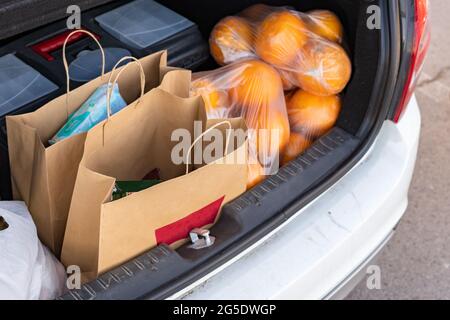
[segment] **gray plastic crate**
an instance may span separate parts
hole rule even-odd
[[[45,96],[58,89],[58,86],[46,78],[37,71],[12,54],[9,54],[4,56],[0,57],[0,117],[5,115],[40,98]]]
[[[100,49],[90,51],[83,51],[79,53],[77,57],[69,66],[69,71],[70,79],[79,82],[86,82],[94,79],[101,75],[102,65],[102,58]],[[123,57],[132,55],[130,51],[122,48],[104,48],[105,56],[105,73],[110,72],[116,63]]]
[[[97,17],[95,19],[103,29],[124,43],[134,48],[143,49],[148,47],[175,34],[194,26],[194,23],[182,16],[154,1],[150,0],[136,0]]]

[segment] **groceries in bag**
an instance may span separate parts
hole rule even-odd
[[[287,109],[289,118],[291,133],[289,143],[283,158],[282,164],[286,164],[302,153],[311,146],[314,140],[327,133],[335,124],[341,109],[341,101],[340,97],[336,95],[326,96],[318,96],[307,92],[301,89],[299,89],[287,97]]]
[[[239,15],[227,17],[217,23],[210,36],[210,45],[211,53],[219,65],[231,64],[243,59],[254,58],[259,58],[276,68],[280,73],[285,91],[298,87],[315,94],[324,96],[338,94],[345,88],[351,77],[351,63],[346,52],[341,45],[344,36],[343,27],[339,19],[333,12],[325,10],[317,10],[305,13],[299,12],[286,7],[272,7],[264,5],[256,5],[246,9]]]
[[[210,50],[212,55],[218,64],[223,65],[229,64],[238,60],[246,58],[254,58],[255,56],[252,50],[254,42],[254,34],[251,25],[246,20],[239,17],[227,17],[220,21],[213,30],[210,37]]]
[[[112,201],[120,199],[128,196],[134,193],[142,191],[158,184],[162,182],[160,170],[157,167],[146,174],[142,179],[138,180],[134,180],[116,181],[114,187],[112,191],[111,199]]]
[[[194,74],[191,92],[193,96],[202,96],[205,102],[206,111],[208,119],[215,119],[241,117],[245,120],[249,133],[249,171],[248,188],[252,187],[259,181],[261,177],[276,173],[279,167],[280,160],[289,141],[289,124],[281,79],[277,71],[271,66],[260,60],[251,59],[241,61],[215,70]]]
[[[338,43],[342,43],[344,35],[343,25],[337,16],[333,12],[326,10],[314,10],[306,13],[307,15],[307,24],[309,29],[315,34],[330,41]]]
[[[326,96],[319,96],[312,94],[300,89],[299,89],[289,97],[287,101],[287,109],[291,126],[291,130],[315,138],[317,138],[323,135],[334,126],[341,109],[341,101],[340,97],[336,95]]]
[[[83,153],[86,132],[74,135],[49,146],[48,141],[68,122],[68,116],[76,112],[80,107],[98,88],[108,83],[109,74],[118,74],[125,66],[101,76],[54,99],[33,112],[6,117],[7,132],[13,198],[17,200],[22,200],[27,204],[36,224],[40,239],[56,256],[60,256],[67,218],[78,168]],[[167,52],[161,51],[139,59],[145,74],[145,92],[161,85],[170,73],[170,67],[167,67]],[[135,101],[140,95],[141,89],[138,84],[139,74],[134,67],[123,73],[119,83],[122,98],[128,103]],[[75,33],[87,33],[101,47],[96,37],[85,30],[78,30],[71,33],[66,40],[71,38]],[[175,90],[178,95],[188,95],[187,89],[180,90],[175,84],[169,87]],[[170,83],[175,82],[168,78]],[[67,68],[68,73],[68,64],[65,59]],[[69,79],[69,73],[65,77]]]
[[[83,280],[87,281],[162,243],[177,247],[184,242],[193,228],[203,227],[213,224],[219,216],[221,207],[245,191],[247,176],[247,140],[233,146],[228,154],[224,154],[223,145],[217,150],[221,151],[212,162],[195,162],[195,156],[204,154],[194,152],[192,158],[185,153],[179,158],[176,146],[189,148],[195,140],[197,124],[201,125],[200,133],[211,127],[206,118],[203,99],[199,97],[181,98],[159,89],[153,89],[134,103],[115,115],[113,121],[106,121],[104,125],[95,127],[87,133],[84,154],[80,163],[68,219],[61,258],[65,265],[80,265]],[[111,193],[118,181],[136,181],[148,176],[149,172],[160,177],[162,182],[111,202]],[[243,119],[229,119],[231,126],[245,133],[246,129]],[[181,78],[183,71],[171,71]],[[179,141],[176,134],[188,139]],[[189,89],[190,81],[185,84]],[[234,161],[235,157],[243,161]]]
[[[81,106],[77,111],[70,115],[66,123],[55,135],[49,142],[49,144],[53,144],[64,139],[80,133],[86,132],[99,123],[107,118],[107,106],[106,108],[107,92],[108,88],[112,87],[105,84],[97,88],[93,93]],[[112,88],[111,102],[111,107],[112,115],[124,108],[127,104],[120,94],[118,85],[117,84]]]
[[[113,189],[111,199],[114,201],[128,196],[134,193],[142,191],[163,182],[160,180],[153,179],[155,180],[126,181],[116,181]]]
[[[352,70],[350,59],[343,46],[344,38],[344,28],[337,15],[327,10],[315,10],[304,13],[296,11],[289,7],[275,7],[262,4],[256,4],[233,16],[226,17],[217,23],[210,35],[210,44],[211,54],[219,65],[226,65],[231,68],[259,59],[272,67],[278,72],[286,98],[290,130],[290,134],[282,136],[280,147],[280,158],[283,165],[294,159],[310,147],[315,140],[329,131],[337,121],[341,107],[340,93],[344,90],[350,79]],[[271,89],[277,87],[271,77],[266,75],[256,81],[243,72],[236,76],[220,75],[220,70],[226,70],[225,67],[209,72],[219,74],[213,79],[201,76],[193,83],[193,94],[201,93],[205,99],[209,117],[241,115],[248,121],[239,99],[253,100],[257,97],[270,95]],[[249,188],[262,180],[267,171],[264,163],[256,161],[249,166]],[[242,86],[242,91],[232,91],[220,84],[227,82],[252,82],[251,86]],[[280,122],[279,116],[271,114],[263,127],[277,127]],[[278,110],[282,107],[280,103],[273,103],[268,106]],[[249,128],[255,128],[254,123],[248,123]]]

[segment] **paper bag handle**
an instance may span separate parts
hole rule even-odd
[[[105,71],[105,54],[103,48],[100,43],[97,39],[96,36],[88,31],[81,29],[72,32],[67,36],[63,44],[62,52],[63,58],[63,62],[65,70],[66,76],[66,84],[67,88],[66,93],[66,103],[67,119],[69,116],[68,103],[70,88],[69,66],[67,61],[66,54],[66,47],[69,40],[73,35],[78,33],[82,33],[86,34],[92,38],[97,44],[98,45],[102,55],[102,70],[101,77],[103,78]]]
[[[186,160],[186,176],[189,172],[189,164],[190,154],[192,150],[192,149],[201,138],[206,134],[212,130],[224,124],[227,124],[229,128],[229,133],[228,131],[225,147],[225,153],[227,152],[229,145],[232,127],[231,122],[229,121],[222,121],[212,126],[206,130],[195,139],[188,150]]]
[[[107,110],[107,117],[108,122],[112,114],[111,109],[111,98],[113,90],[120,76],[132,63],[136,63],[140,70],[140,79],[141,93],[136,103],[136,105],[139,103],[145,92],[145,74],[144,69],[141,63],[137,58],[131,56],[127,56],[120,59],[116,64],[112,70],[109,77],[107,88],[107,100],[106,104]],[[119,72],[113,81],[111,86],[111,81],[115,70],[124,60],[133,60],[133,62],[124,66]]]

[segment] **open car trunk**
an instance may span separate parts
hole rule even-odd
[[[380,5],[382,25],[391,24],[388,11],[391,10],[385,1],[347,0],[276,0],[269,1],[243,0],[212,1],[208,0],[181,1],[177,0],[157,0],[162,4],[186,17],[197,24],[204,39],[208,39],[209,34],[216,23],[225,16],[235,14],[253,4],[262,2],[274,6],[291,6],[300,11],[315,9],[328,9],[336,13],[344,24],[346,37],[344,41],[352,62],[353,72],[351,80],[343,94],[343,107],[335,127],[316,142],[302,155],[279,170],[278,174],[272,176],[223,207],[220,219],[209,231],[216,239],[213,246],[200,250],[192,250],[186,245],[174,250],[163,244],[108,272],[77,290],[73,290],[59,299],[118,299],[163,298],[171,296],[195,281],[205,276],[260,240],[265,235],[290,218],[349,170],[365,152],[382,122],[386,117],[388,107],[383,101],[389,94],[389,71],[393,63],[391,53],[395,48],[390,47],[391,37],[387,29],[369,29],[367,23],[369,15],[367,9],[370,5]],[[217,68],[212,57],[191,67],[196,71]]]

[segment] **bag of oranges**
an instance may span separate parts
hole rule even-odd
[[[210,37],[210,52],[219,65],[226,65],[243,59],[254,58],[259,58],[277,69],[282,79],[283,87],[286,91],[298,87],[310,93],[321,96],[336,95],[344,89],[351,77],[351,63],[347,54],[341,45],[343,38],[343,27],[338,17],[330,11],[324,10],[317,10],[304,13],[292,10],[287,7],[274,7],[258,4],[248,8],[236,16],[229,16],[218,22],[212,31]]]
[[[248,187],[252,187],[268,175],[276,173],[289,140],[290,130],[281,78],[275,68],[258,59],[246,59],[212,71],[201,72],[193,75],[193,81],[191,89],[191,96],[199,95],[203,96],[208,119],[217,119],[241,117],[245,120],[248,129],[249,153],[249,168]]]
[[[282,159],[281,164],[286,164],[310,147],[314,140],[322,136],[334,126],[341,109],[341,99],[338,95],[322,96],[315,95],[300,89],[299,89],[286,96],[286,102],[290,126],[290,138]]]

